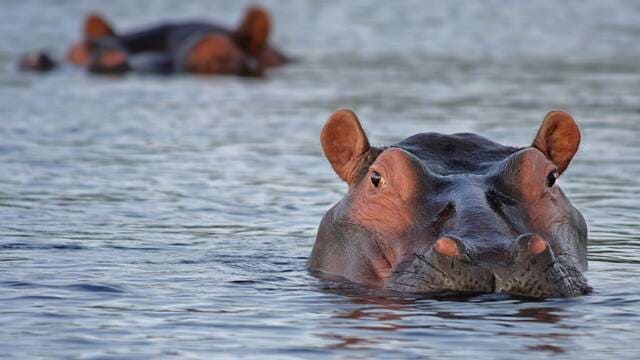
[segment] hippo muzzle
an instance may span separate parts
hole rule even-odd
[[[576,266],[565,261],[560,257],[556,257],[548,243],[537,234],[522,234],[511,247],[506,250],[500,260],[482,261],[457,237],[447,236],[438,239],[433,247],[423,254],[415,254],[415,257],[400,264],[389,278],[386,288],[406,292],[437,293],[448,291],[462,292],[507,293],[521,296],[542,298],[547,297],[571,297],[586,294],[591,290],[582,274]]]

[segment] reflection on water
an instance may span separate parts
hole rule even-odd
[[[633,1],[559,3],[550,1],[511,4],[464,1],[440,2],[409,1],[393,4],[371,1],[266,1],[275,18],[275,42],[305,61],[273,72],[266,81],[226,78],[128,76],[124,78],[91,77],[69,69],[43,76],[16,73],[12,63],[22,52],[48,46],[58,57],[78,34],[80,16],[95,7],[112,19],[118,29],[169,18],[205,17],[231,25],[247,2],[217,1],[214,12],[209,1],[134,3],[128,1],[68,2],[6,1],[0,12],[0,138],[0,337],[2,358],[73,357],[157,358],[264,357],[287,358],[513,358],[515,354],[535,358],[637,358],[639,348],[640,262],[640,120],[640,74],[637,21],[640,9]],[[375,145],[395,142],[416,132],[476,132],[509,145],[528,145],[547,110],[558,107],[571,111],[582,127],[583,147],[559,183],[588,221],[590,235],[588,279],[595,293],[581,298],[534,301],[499,295],[450,295],[434,298],[375,292],[339,282],[329,283],[313,278],[304,268],[321,215],[346,191],[321,154],[318,141],[320,128],[330,113],[341,106],[356,109]]]
[[[455,337],[460,333],[471,333],[478,332],[486,322],[497,326],[495,332],[490,333],[498,339],[502,337],[521,338],[523,343],[531,343],[525,349],[536,352],[565,353],[565,346],[574,335],[575,327],[565,322],[562,308],[542,301],[521,300],[505,295],[450,295],[436,299],[411,297],[405,294],[382,294],[364,290],[359,291],[345,285],[345,288],[328,287],[323,290],[348,297],[354,308],[347,310],[335,310],[332,317],[342,331],[338,333],[335,329],[317,336],[334,340],[326,346],[330,349],[354,349],[371,348],[373,344],[384,343],[391,335],[384,333],[393,333],[400,339],[408,335],[423,334],[415,339],[436,345],[442,337],[448,338]],[[467,303],[486,306],[484,311],[467,311]],[[371,333],[366,337],[357,337],[353,335],[362,332]],[[551,326],[552,332],[539,331],[547,325]],[[523,328],[518,331],[508,331],[519,324]]]

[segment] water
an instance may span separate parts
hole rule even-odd
[[[13,63],[21,52],[46,47],[59,56],[78,34],[82,14],[99,8],[120,29],[164,19],[203,17],[227,24],[238,22],[245,1],[141,2],[15,1],[0,3],[0,325],[1,358],[263,358],[512,358],[515,354],[535,358],[637,358],[640,353],[640,198],[640,62],[640,7],[635,1],[539,1],[531,4],[492,2],[276,1],[266,2],[275,20],[275,43],[305,61],[270,73],[267,81],[220,78],[129,76],[122,78],[94,77],[69,69],[43,76],[16,73]],[[420,131],[473,131],[508,145],[528,145],[547,110],[560,107],[571,111],[582,127],[584,145],[559,182],[589,223],[589,280],[595,293],[580,298],[532,301],[492,295],[442,299],[399,297],[321,281],[309,275],[304,267],[321,216],[346,190],[319,151],[319,131],[331,112],[340,106],[357,110],[374,144],[393,143]]]

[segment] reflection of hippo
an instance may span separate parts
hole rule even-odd
[[[578,148],[580,137],[579,128],[568,113],[553,111],[546,116],[531,147],[523,148],[504,146],[474,134],[445,135],[434,133],[424,133],[412,136],[397,144],[381,148],[371,147],[355,114],[345,109],[333,114],[322,131],[321,140],[324,152],[336,173],[349,185],[348,194],[323,216],[309,263],[311,270],[323,277],[332,278],[341,277],[373,288],[432,293],[447,291],[480,292],[502,292],[533,297],[574,296],[586,293],[590,290],[581,272],[586,271],[587,230],[583,217],[571,204],[556,183],[557,177],[563,173]]]
[[[104,73],[120,73],[128,71],[163,73],[186,72],[204,74],[229,74],[255,76],[262,75],[264,68],[282,65],[289,60],[284,55],[267,43],[271,26],[268,13],[264,9],[253,7],[248,9],[242,22],[236,30],[227,30],[218,26],[202,22],[191,22],[163,24],[127,33],[116,33],[111,26],[101,17],[94,14],[87,17],[84,26],[84,39],[72,46],[66,57],[70,63],[87,67],[88,71]]]

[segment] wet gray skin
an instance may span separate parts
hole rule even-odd
[[[349,186],[349,191],[341,201],[329,210],[322,220],[309,262],[310,269],[321,277],[334,278],[338,276],[373,288],[422,293],[459,292],[497,292],[529,297],[572,297],[588,293],[591,289],[582,273],[587,270],[587,228],[582,215],[572,205],[555,181],[564,171],[577,150],[580,139],[579,128],[568,114],[558,111],[549,113],[543,122],[532,146],[521,148],[501,145],[474,134],[445,135],[432,133],[414,135],[397,144],[382,148],[371,148],[355,114],[344,110],[335,113],[326,124],[321,137],[324,152],[336,172]]]

